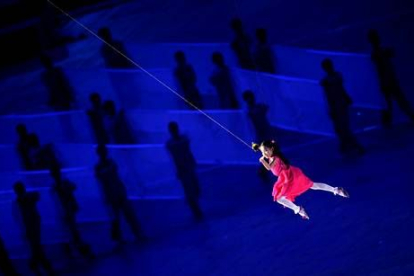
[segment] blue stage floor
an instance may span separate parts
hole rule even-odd
[[[302,168],[313,180],[344,187],[350,192],[350,199],[344,199],[319,191],[310,191],[298,198],[297,203],[306,207],[311,219],[304,221],[290,211],[273,202],[271,196],[271,183],[265,184],[256,177],[257,166],[246,165],[218,167],[200,176],[203,190],[202,203],[207,219],[201,223],[194,223],[183,200],[142,201],[136,202],[136,209],[150,239],[146,245],[126,244],[121,248],[101,241],[108,241],[109,229],[102,224],[82,225],[85,238],[93,243],[99,257],[96,261],[88,264],[78,259],[73,261],[65,260],[57,245],[47,247],[56,266],[63,275],[212,275],[327,275],[414,275],[414,241],[412,237],[414,226],[412,196],[414,189],[414,171],[409,163],[414,151],[414,128],[409,125],[399,125],[390,130],[374,130],[360,135],[361,140],[367,148],[367,155],[358,159],[342,159],[336,151],[335,141],[331,140],[290,151],[291,161]],[[16,261],[22,269],[26,261]]]

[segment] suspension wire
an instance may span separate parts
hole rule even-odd
[[[130,62],[150,77],[152,78],[168,90],[198,111],[220,127],[235,138],[240,142],[249,148],[252,146],[250,145],[237,135],[224,126],[222,124],[192,103],[172,88],[151,73],[133,60],[119,50],[115,47],[103,39],[98,35],[64,10],[49,0],[46,1],[73,21],[80,26],[89,33],[105,44]]]

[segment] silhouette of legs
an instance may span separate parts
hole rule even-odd
[[[137,239],[143,239],[144,237],[142,229],[140,224],[137,218],[132,205],[130,201],[129,200],[125,200],[122,205],[122,211],[125,217],[126,221],[129,225],[134,235]]]
[[[343,154],[349,152],[353,150],[357,150],[361,155],[364,151],[363,147],[358,143],[356,138],[352,132],[350,128],[349,117],[348,111],[346,110],[336,114],[332,114],[332,119],[335,132],[339,140],[340,144],[340,150]]]
[[[200,220],[203,218],[203,214],[201,208],[200,208],[198,203],[198,199],[193,197],[186,197],[186,200],[192,212],[194,217],[196,220]]]
[[[393,94],[394,98],[401,109],[407,116],[409,116],[412,121],[414,121],[414,111],[410,105],[404,94],[402,93],[401,89],[397,89]]]
[[[124,200],[118,204],[114,204],[113,207],[114,215],[114,219],[112,223],[112,230],[111,228],[112,235],[112,239],[118,241],[118,242],[122,241],[121,218],[121,212],[125,216],[125,220],[129,225],[134,235],[138,239],[143,239],[144,237],[142,229],[140,224],[136,216],[133,208],[129,200]]]
[[[393,101],[391,93],[384,93],[385,100],[387,105],[386,109],[382,111],[382,124],[387,127],[391,126],[392,120]]]
[[[200,196],[200,190],[198,180],[196,173],[197,172],[192,172],[190,171],[185,173],[180,179],[183,185],[186,200],[192,212],[194,217],[196,220],[200,220],[203,218],[203,214],[198,202],[198,200]]]
[[[111,235],[113,240],[120,242],[122,241],[121,223],[120,220],[120,207],[117,203],[115,206],[115,203],[112,207],[114,215],[114,217],[111,226]]]
[[[49,275],[53,275],[53,271],[51,263],[48,260],[41,244],[41,239],[40,222],[32,225],[26,232],[32,256],[31,255],[30,265],[31,269],[36,272],[39,272],[39,265],[43,266],[43,267]]]
[[[19,275],[13,266],[12,262],[9,257],[8,253],[6,249],[2,239],[0,237],[0,272],[7,276],[15,276]]]
[[[395,85],[392,87],[387,88],[383,91],[387,107],[382,113],[382,121],[383,125],[388,127],[392,124],[393,114],[392,116],[393,108],[393,100],[395,100],[403,112],[414,122],[414,111],[409,102],[406,98],[399,85]]]
[[[81,255],[88,258],[93,258],[94,256],[93,252],[91,250],[90,246],[86,243],[83,240],[77,227],[76,222],[76,213],[72,212],[73,213],[68,213],[65,218],[65,222],[71,234],[73,243]]]

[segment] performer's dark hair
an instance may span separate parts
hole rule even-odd
[[[261,146],[271,148],[273,151],[273,156],[280,158],[288,167],[290,163],[289,161],[282,152],[278,144],[273,140],[265,140],[267,141],[263,141],[260,145],[256,143],[252,143],[252,148],[254,151],[258,151]]]

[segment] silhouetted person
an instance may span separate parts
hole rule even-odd
[[[166,147],[172,157],[176,167],[177,177],[181,181],[186,199],[196,220],[202,220],[203,215],[198,203],[200,195],[200,189],[196,169],[196,162],[190,147],[190,140],[184,135],[180,135],[179,127],[176,122],[169,122],[168,128],[171,138],[166,143]]]
[[[28,135],[28,145],[29,145],[28,149],[28,153],[30,162],[30,166],[29,169],[32,170],[39,170],[45,167],[45,164],[42,152],[42,150],[38,136],[34,133],[32,133]]]
[[[76,189],[76,185],[67,179],[62,178],[60,166],[56,164],[50,168],[50,174],[54,181],[52,185],[52,191],[55,193],[60,204],[61,213],[64,226],[68,229],[71,236],[72,242],[76,248],[84,257],[91,258],[94,256],[88,244],[83,241],[79,231],[77,227],[76,220],[77,213],[79,212],[79,208],[78,203],[75,197],[74,193]]]
[[[177,63],[177,67],[175,68],[174,75],[185,98],[197,107],[201,109],[203,108],[202,99],[196,84],[197,78],[196,74],[192,66],[188,63],[187,63],[185,55],[182,51],[175,52],[175,59]]]
[[[15,269],[10,258],[2,238],[0,236],[0,273],[3,273],[0,275],[11,276],[17,276],[19,275]]]
[[[371,58],[376,67],[381,89],[387,104],[387,109],[383,111],[383,115],[382,119],[385,126],[391,125],[392,121],[392,98],[396,101],[400,107],[410,118],[414,123],[414,111],[410,105],[402,91],[391,59],[394,58],[394,49],[382,47],[380,38],[378,33],[375,29],[368,32],[368,39],[372,47]]]
[[[145,238],[142,232],[140,224],[134,212],[132,204],[128,198],[126,189],[118,173],[118,167],[114,160],[108,157],[107,149],[105,145],[99,145],[96,151],[99,157],[99,161],[95,166],[95,175],[101,186],[106,202],[112,209],[114,217],[112,223],[112,227],[111,231],[113,240],[122,241],[122,236],[120,218],[122,212],[127,222],[130,226],[135,237],[139,240],[141,240]]]
[[[346,91],[343,85],[343,79],[341,74],[335,70],[333,63],[330,59],[324,59],[321,64],[322,68],[326,72],[326,76],[320,81],[320,85],[322,86],[328,106],[330,116],[332,120],[335,132],[340,142],[340,152],[345,153],[356,150],[361,155],[364,151],[362,147],[358,142],[351,130],[349,119],[349,108],[352,104],[352,100]]]
[[[268,120],[267,116],[269,108],[268,104],[260,103],[256,103],[255,96],[251,90],[246,90],[243,94],[243,98],[247,105],[247,112],[255,130],[256,138],[257,141],[264,141],[274,137],[273,128]]]
[[[248,116],[251,121],[255,131],[256,141],[264,141],[273,139],[275,135],[273,129],[273,128],[268,120],[267,116],[269,108],[268,104],[260,103],[256,103],[255,94],[250,90],[246,90],[243,94],[243,98],[247,105],[247,112]],[[260,166],[258,172],[260,178],[264,181],[268,181],[269,174],[267,170],[262,166]]]
[[[52,144],[41,145],[38,136],[33,133],[28,135],[28,140],[29,148],[28,152],[30,163],[30,170],[44,170],[49,169],[53,165],[59,163],[55,155]]]
[[[233,31],[235,36],[231,44],[231,48],[234,52],[238,59],[239,64],[241,68],[251,70],[255,69],[254,63],[252,57],[251,48],[252,42],[249,36],[245,33],[243,29],[242,22],[239,18],[236,18],[231,21],[231,27]]]
[[[210,78],[210,82],[215,88],[219,99],[220,109],[238,109],[239,107],[234,87],[230,69],[228,67],[225,63],[224,58],[221,53],[215,52],[212,56],[212,60],[216,67],[212,74]]]
[[[103,120],[107,135],[108,139],[108,143],[119,144],[134,144],[135,142],[134,136],[132,132],[129,124],[125,115],[125,110],[116,111],[116,107],[114,102],[110,100],[104,102],[103,107]]]
[[[70,110],[71,106],[74,101],[74,95],[73,90],[70,84],[68,79],[63,71],[61,67],[55,66],[50,58],[46,56],[42,56],[41,59],[43,65],[46,71],[42,72],[41,78],[43,83],[47,89],[49,94],[49,98],[48,105],[55,110],[59,111],[66,110]]]
[[[129,61],[124,57],[106,44],[104,43],[101,47],[101,54],[105,62],[106,68],[117,68],[119,69],[134,68],[130,61]],[[105,41],[125,55],[128,56],[125,48],[122,42],[117,40],[113,39],[110,29],[106,27],[102,27],[104,28],[99,29],[98,33],[99,37]]]
[[[268,44],[267,39],[267,34],[266,29],[260,28],[256,30],[256,37],[257,41],[254,50],[253,55],[255,63],[256,69],[259,71],[273,74],[276,72],[274,62],[274,57],[272,47]]]
[[[109,139],[105,129],[104,120],[103,115],[104,117],[104,112],[100,95],[97,93],[92,93],[89,98],[91,105],[91,106],[87,111],[95,136],[96,142],[99,144],[104,144],[108,143]]]
[[[41,265],[49,274],[53,274],[52,266],[46,256],[41,243],[41,217],[38,211],[37,206],[40,196],[38,192],[27,192],[25,187],[22,182],[16,182],[13,187],[15,193],[17,197],[16,200],[20,215],[21,220],[26,236],[28,242],[31,250],[31,257],[30,266],[32,270],[38,272]]]
[[[29,138],[29,134],[27,129],[25,125],[23,124],[18,124],[16,127],[16,131],[19,137],[19,139],[17,145],[17,150],[19,154],[24,169],[29,170],[31,169],[31,164],[29,152],[30,147]]]

